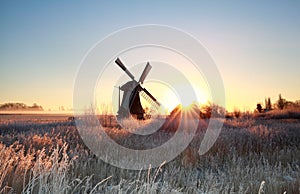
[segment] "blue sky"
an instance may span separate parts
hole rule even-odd
[[[0,1],[0,8],[0,103],[15,101],[31,104],[35,102],[42,105],[46,108],[58,109],[58,106],[72,107],[72,94],[74,81],[79,64],[86,52],[98,41],[114,31],[130,26],[144,24],[160,24],[172,26],[183,30],[191,34],[203,43],[213,57],[218,67],[224,82],[226,93],[228,108],[238,107],[253,110],[257,102],[263,102],[265,97],[270,96],[274,102],[280,92],[287,99],[295,100],[300,98],[300,38],[300,1],[153,1],[91,1],[87,3],[83,1]]]

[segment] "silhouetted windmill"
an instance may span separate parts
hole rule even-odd
[[[157,109],[159,108],[160,104],[153,96],[149,91],[142,87],[142,85],[152,66],[148,62],[145,68],[140,77],[139,81],[136,81],[134,77],[125,66],[119,58],[115,59],[115,63],[133,80],[127,82],[127,83],[120,87],[118,89],[124,91],[121,105],[119,105],[118,116],[120,118],[125,118],[130,116],[131,115],[136,118],[139,119],[145,119],[145,115],[144,117],[145,112],[141,104],[140,98],[140,94],[153,106]]]

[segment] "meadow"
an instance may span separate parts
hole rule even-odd
[[[273,193],[286,193],[295,194],[300,193],[300,124],[299,113],[276,112],[263,115],[242,114],[237,118],[226,119],[220,135],[212,148],[203,156],[198,156],[199,143],[203,137],[209,119],[201,119],[196,135],[185,151],[169,163],[162,163],[160,167],[136,171],[117,168],[98,159],[85,145],[78,133],[74,121],[68,120],[68,116],[62,115],[57,116],[37,115],[33,116],[15,115],[0,115],[0,193]],[[155,140],[167,141],[171,132],[163,130],[156,135],[143,140],[132,138],[128,130],[117,127],[106,127],[105,131],[117,142],[122,145],[142,147],[150,147]],[[285,116],[289,114],[294,116]]]

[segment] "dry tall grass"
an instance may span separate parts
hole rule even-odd
[[[95,157],[84,144],[77,132],[73,122],[67,121],[50,121],[39,123],[35,121],[17,122],[11,123],[1,120],[0,131],[0,193],[131,193],[285,193],[300,193],[300,121],[296,119],[283,120],[273,119],[259,119],[242,116],[238,119],[227,120],[217,141],[208,153],[200,157],[196,154],[207,125],[207,120],[201,120],[197,133],[195,137],[188,148],[174,160],[157,168],[144,171],[135,171],[120,169],[103,162]],[[106,128],[107,133],[122,145],[130,145],[134,141],[135,146],[146,147],[157,145],[157,140],[166,141],[172,136],[167,132],[160,131],[157,135],[147,139],[146,144],[136,139],[131,139],[128,131],[115,128]]]

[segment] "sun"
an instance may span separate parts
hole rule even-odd
[[[167,115],[179,105],[181,105],[183,111],[184,110],[189,110],[189,109],[193,110],[195,105],[198,105],[207,103],[210,99],[209,91],[204,87],[203,86],[192,83],[192,86],[194,90],[195,99],[193,98],[185,98],[181,99],[182,95],[187,95],[185,94],[179,94],[174,88],[176,87],[173,87],[166,83],[160,81],[154,80],[149,80],[143,84],[143,87],[147,88],[153,95],[158,101],[161,105],[161,109],[156,111],[153,111],[157,114],[165,114]],[[145,108],[146,106],[147,110],[151,109],[151,104],[146,101],[145,99],[141,98],[141,102],[144,108]]]
[[[196,99],[192,99],[184,101],[182,101],[179,94],[169,85],[161,82],[155,81],[151,82],[151,81],[144,83],[144,87],[148,89],[155,97],[159,102],[161,104],[161,108],[160,110],[156,110],[156,114],[165,114],[167,115],[179,105],[181,106],[183,110],[186,110],[193,109],[195,104],[199,105],[200,104],[204,104],[209,100],[208,96],[209,96],[204,89],[196,85],[195,86],[193,85],[194,90],[196,97]],[[145,99],[141,98],[141,102],[144,108],[146,107],[148,109],[152,106]]]
[[[170,113],[174,108],[180,104],[180,101],[178,97],[174,91],[170,90],[166,90],[162,92],[162,101],[161,103],[163,107],[164,108],[166,113]]]
[[[158,110],[156,111],[160,114],[169,114],[179,103],[180,105],[180,100],[178,95],[171,87],[166,84],[159,82],[155,81],[157,82],[150,82],[144,83],[144,87],[148,89],[155,97],[161,105],[160,110]],[[141,102],[144,108],[146,107],[149,108],[151,107],[151,104],[147,102],[148,101],[142,98],[141,97]]]

